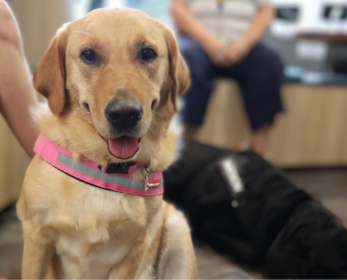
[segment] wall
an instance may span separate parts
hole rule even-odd
[[[71,4],[69,0],[6,0],[14,13],[21,31],[26,58],[31,69],[34,70],[38,62],[48,47],[51,40],[59,27],[66,22],[71,21],[72,17],[71,13],[68,11]]]

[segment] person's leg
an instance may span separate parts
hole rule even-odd
[[[92,0],[92,1],[90,5],[89,11],[93,11],[91,10],[102,8],[104,5],[104,0]]]
[[[197,126],[202,124],[210,95],[213,87],[212,75],[212,65],[207,55],[199,44],[194,40],[186,36],[180,36],[178,41],[181,53],[186,61],[190,71],[191,83],[190,87],[187,92],[183,95],[184,105],[181,114],[183,123],[187,126]]]
[[[37,103],[37,97],[31,81],[31,76],[26,63],[23,51],[22,43],[18,27],[15,19],[8,5],[2,0],[0,0],[0,89],[0,112],[3,116],[19,141],[26,151],[30,156],[34,156],[33,146],[38,135],[38,131],[30,115],[30,108]]]
[[[254,131],[253,132],[251,138],[251,147],[253,151],[260,155],[264,155],[267,149],[268,142],[270,131],[271,125],[270,123],[266,123]]]
[[[251,124],[253,132],[251,140],[251,148],[260,155],[264,155],[266,151],[269,136],[270,128],[274,120],[275,115],[283,110],[281,95],[281,89],[283,81],[283,64],[278,54],[265,45],[261,43],[254,47],[246,58],[237,65],[228,71],[224,71],[224,75],[235,78],[239,84],[241,89],[245,105]]]

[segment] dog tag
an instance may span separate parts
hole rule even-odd
[[[152,160],[150,160],[148,165],[143,167],[145,168],[144,169],[146,173],[145,178],[144,188],[146,193],[147,193],[149,188],[148,178],[151,174],[152,172]]]
[[[150,160],[148,165],[144,166],[144,170],[146,173],[145,175],[143,174],[145,176],[145,180],[144,187],[146,193],[148,192],[149,186],[148,179],[149,177],[152,173],[152,160]]]
[[[147,193],[149,188],[148,183],[148,175],[149,174],[145,175],[145,179],[144,188],[146,193]]]

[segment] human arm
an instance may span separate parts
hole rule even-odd
[[[0,0],[0,112],[7,122],[13,132],[29,156],[34,156],[33,147],[38,134],[38,130],[33,121],[30,114],[30,108],[37,104],[37,97],[31,81],[31,76],[25,61],[20,34],[14,16],[5,1]]]
[[[188,36],[189,36],[199,42],[206,52],[210,58],[213,63],[221,67],[228,67],[230,63],[228,61],[228,54],[227,45],[221,41],[205,28],[193,14],[189,11],[188,4],[186,0],[172,0],[172,4],[171,8],[172,14],[180,31]]]
[[[263,6],[259,7],[257,13],[252,22],[249,28],[245,34],[241,37],[231,42],[228,47],[229,57],[233,63],[237,63],[247,56],[249,52],[265,35],[269,27],[274,15],[274,8],[268,4]]]

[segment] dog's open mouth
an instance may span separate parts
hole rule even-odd
[[[122,136],[117,138],[111,139],[107,139],[108,151],[114,156],[121,159],[127,159],[133,157],[137,152],[139,150],[141,138],[135,138],[127,136]]]

